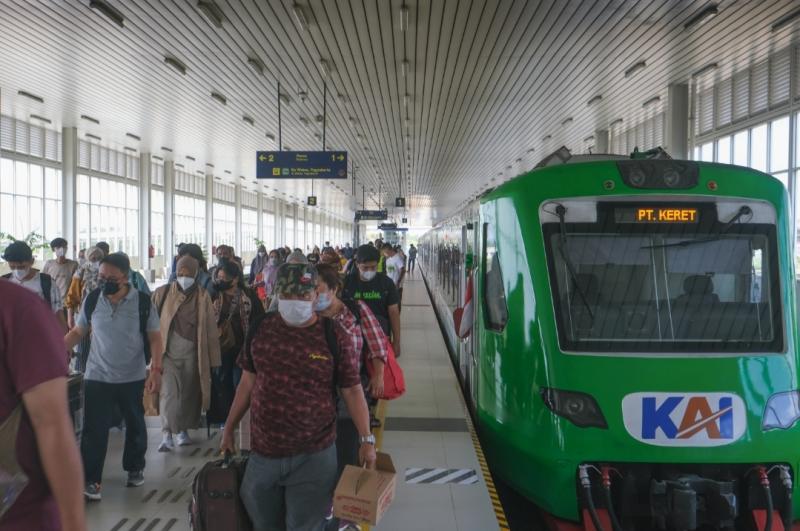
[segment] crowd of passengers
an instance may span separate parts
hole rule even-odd
[[[151,293],[148,285],[123,252],[113,252],[104,241],[80,252],[78,261],[67,259],[68,241],[58,237],[49,244],[54,255],[40,271],[34,267],[34,252],[24,241],[9,243],[1,256],[11,270],[0,282],[0,484],[28,481],[9,509],[7,500],[0,504],[0,530],[86,530],[84,500],[100,501],[110,429],[124,429],[123,469],[127,472],[126,487],[143,485],[148,440],[145,419],[145,403],[158,410],[162,432],[159,452],[172,452],[194,443],[190,432],[211,421],[223,424],[220,451],[235,452],[238,446],[251,450],[241,489],[243,502],[256,530],[325,530],[332,519],[332,491],[345,464],[374,466],[376,455],[371,429],[381,424],[371,413],[383,391],[383,369],[390,346],[400,357],[400,306],[407,263],[413,267],[418,252],[412,244],[407,257],[402,248],[378,240],[359,247],[316,247],[309,253],[283,246],[269,251],[261,245],[247,275],[232,246],[217,245],[212,267],[197,244],[179,244],[168,282]],[[67,376],[72,369],[83,372],[85,395],[83,428],[77,445],[67,400]],[[359,529],[354,522],[341,521],[338,530]]]

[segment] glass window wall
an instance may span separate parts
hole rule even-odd
[[[122,251],[129,256],[133,268],[140,268],[139,243],[139,189],[137,185],[83,174],[79,174],[77,180],[77,224],[79,248],[87,248],[101,241],[107,242],[112,252]]]

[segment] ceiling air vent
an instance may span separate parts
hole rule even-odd
[[[141,137],[137,135],[130,133],[126,133],[126,136],[135,140],[140,141],[141,141]]]
[[[124,27],[124,17],[120,12],[103,0],[90,0],[89,5],[90,8],[105,16],[121,28]]]
[[[99,125],[100,123],[101,122],[97,119],[93,117],[86,115],[82,115],[79,117],[83,120],[85,120],[93,123]]]
[[[29,119],[36,120],[49,124],[53,122],[49,119],[35,114],[31,114]]]
[[[18,91],[18,95],[25,97],[38,102],[40,103],[44,103],[44,99],[41,97],[28,92],[23,90],[19,90],[21,91]]]
[[[218,28],[222,28],[224,16],[221,10],[213,1],[207,0],[199,0],[197,6],[198,8],[209,22],[209,23]]]
[[[182,75],[186,75],[187,70],[187,66],[181,61],[174,57],[170,56],[164,56],[164,62],[175,70]]]
[[[101,137],[98,136],[90,133],[87,133],[85,134],[86,138],[87,138],[98,141],[98,142],[101,141]]]
[[[223,105],[227,105],[227,98],[221,94],[217,92],[211,92],[211,97],[216,100]]]

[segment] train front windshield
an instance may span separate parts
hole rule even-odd
[[[544,230],[559,338],[563,350],[581,352],[663,352],[730,353],[783,352],[783,342],[775,224],[747,223],[747,216],[740,215],[733,221],[718,221],[713,206],[705,209],[664,209],[657,207],[618,207],[599,208],[596,223],[544,223]]]

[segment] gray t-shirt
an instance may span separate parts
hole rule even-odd
[[[84,378],[88,380],[110,383],[123,383],[144,380],[146,375],[146,367],[144,351],[144,345],[139,323],[139,292],[131,288],[129,292],[114,308],[106,296],[101,295],[98,299],[97,305],[91,317],[91,346]],[[159,317],[156,309],[152,303],[146,328],[148,332],[158,331],[160,327]],[[86,315],[85,300],[76,324],[81,328],[88,329],[90,325]]]

